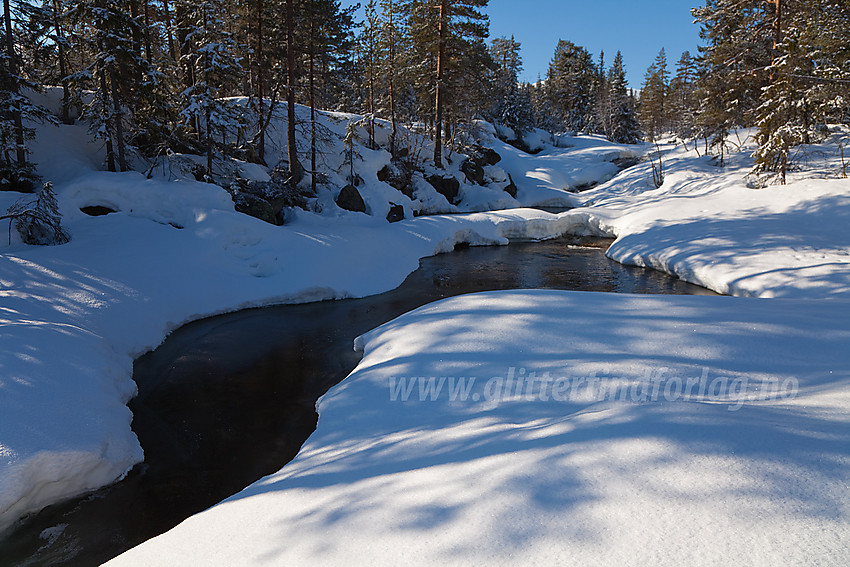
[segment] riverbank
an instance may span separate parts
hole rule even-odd
[[[573,197],[586,207],[556,215],[530,210],[412,219],[391,225],[355,214],[331,219],[305,214],[286,227],[274,227],[233,212],[229,195],[209,184],[145,180],[138,174],[84,173],[57,185],[73,242],[56,248],[4,247],[0,267],[2,278],[4,338],[0,440],[0,528],[9,526],[19,516],[54,501],[112,482],[143,457],[130,425],[131,415],[125,405],[136,389],[130,378],[133,358],[159,344],[170,330],[199,317],[250,306],[372,294],[397,286],[422,257],[452,249],[457,243],[483,244],[504,243],[507,238],[547,238],[568,232],[619,236],[609,254],[617,260],[661,268],[724,293],[761,296],[840,298],[847,294],[847,180],[796,180],[784,188],[747,189],[744,178],[747,162],[744,148],[722,171],[706,160],[680,151],[668,154],[668,180],[659,190],[648,186],[648,164],[641,164],[596,189]],[[568,152],[551,146],[535,157],[510,160],[507,148],[497,147],[518,187],[554,180],[546,173],[565,167]],[[78,212],[92,195],[122,199],[122,212],[92,219]]]
[[[847,221],[850,205],[848,180],[797,178],[786,187],[748,188],[744,177],[749,162],[742,149],[723,170],[706,160],[677,150],[667,155],[667,185],[649,190],[641,166],[580,197],[588,207],[564,214],[592,219],[596,229],[619,236],[608,254],[621,261],[656,267],[729,294],[764,298],[636,297],[564,292],[505,292],[465,296],[436,303],[403,316],[357,339],[364,356],[356,371],[319,401],[319,427],[293,462],[217,506],[115,559],[110,565],[179,565],[189,561],[223,565],[342,564],[552,564],[567,561],[588,565],[843,564],[850,516],[850,357],[846,324],[850,311]]]
[[[115,566],[204,564],[209,565],[518,565],[574,563],[580,565],[844,565],[849,530],[850,362],[847,301],[775,300],[686,296],[647,296],[551,291],[517,291],[466,295],[427,305],[357,339],[364,358],[352,374],[319,401],[319,425],[293,462],[221,503],[108,563]]]

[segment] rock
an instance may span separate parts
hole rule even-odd
[[[378,172],[377,176],[379,180],[385,182],[403,194],[412,199],[414,194],[414,190],[411,177],[412,171],[407,162],[400,160],[383,168]]]
[[[618,167],[621,171],[628,168],[638,164],[640,162],[640,158],[636,157],[618,157],[611,162]]]
[[[511,197],[516,198],[517,194],[517,187],[514,182],[510,174],[508,172],[507,177],[508,175],[509,185],[503,190],[508,193]]]
[[[490,148],[483,147],[477,148],[472,157],[473,161],[478,165],[482,167],[488,165],[495,165],[501,161],[501,156],[494,150]]]
[[[275,225],[281,224],[273,207],[268,201],[259,196],[248,193],[240,193],[235,200],[235,210]]]
[[[466,175],[467,179],[479,185],[484,185],[484,179],[485,173],[483,167],[479,165],[474,161],[470,160],[465,160],[460,167],[461,171]]]
[[[366,207],[365,202],[355,186],[349,184],[342,188],[336,200],[336,204],[343,209],[355,212],[366,212]]]
[[[446,197],[450,204],[455,204],[459,194],[460,184],[456,178],[450,176],[446,177],[438,175],[431,175],[426,178],[426,181],[434,187],[436,191]]]
[[[405,219],[404,209],[403,206],[394,203],[390,203],[391,207],[387,215],[386,219],[391,223],[397,222]]]

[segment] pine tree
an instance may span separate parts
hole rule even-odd
[[[73,43],[79,50],[94,54],[86,68],[71,74],[71,83],[78,92],[88,91],[92,93],[91,102],[84,108],[83,117],[90,122],[90,129],[97,139],[105,139],[107,154],[107,166],[110,171],[120,170],[125,172],[129,167],[127,157],[127,141],[135,132],[128,132],[128,128],[135,128],[134,118],[143,92],[151,85],[156,72],[141,54],[138,40],[141,36],[138,21],[127,13],[124,3],[116,0],[80,0],[71,9],[69,15],[73,24]]]
[[[386,96],[381,98],[382,102],[381,107],[386,111],[382,114],[388,115],[391,123],[390,148],[391,155],[395,156],[397,150],[399,97],[402,85],[406,83],[408,78],[405,71],[402,67],[400,54],[409,49],[409,40],[404,12],[405,6],[404,2],[399,0],[380,0],[381,13],[379,23],[377,48],[382,55],[378,67],[381,76],[385,77],[385,90]]]
[[[191,125],[199,143],[204,147],[207,159],[207,174],[212,174],[213,155],[216,145],[214,134],[218,131],[224,140],[228,131],[240,127],[240,117],[234,113],[234,109],[220,98],[238,81],[241,66],[235,56],[235,43],[219,17],[223,12],[223,0],[208,0],[199,4],[186,0],[179,0],[177,4],[183,15],[182,25],[183,43],[181,50],[183,54],[182,59],[192,83],[182,93],[182,107],[181,114],[186,122]]]
[[[485,70],[492,66],[484,40],[488,33],[488,19],[483,11],[489,0],[407,0],[406,8],[408,15],[412,43],[410,67],[416,70],[413,85],[420,99],[419,114],[433,116],[434,146],[433,160],[437,167],[442,167],[442,150],[444,138],[450,142],[458,125],[469,122],[475,113],[483,106],[483,93],[487,87]]]
[[[304,53],[307,79],[306,101],[310,109],[310,137],[311,189],[315,193],[318,173],[317,168],[318,142],[318,125],[316,117],[316,109],[323,106],[322,88],[328,81],[331,70],[351,48],[350,33],[353,26],[352,9],[341,10],[339,0],[302,0],[302,16],[304,20],[304,28],[302,32],[306,49]]]
[[[61,0],[50,0],[49,8],[49,22],[53,28],[54,34],[51,38],[57,50],[56,55],[59,74],[59,80],[62,86],[63,91],[62,114],[62,122],[67,125],[73,124],[70,114],[71,99],[68,62],[68,53],[70,46],[64,30],[65,24],[64,12],[65,10]]]
[[[295,112],[295,100],[297,81],[295,34],[295,0],[284,0],[286,58],[287,141],[288,169],[290,183],[294,186],[300,182],[303,176],[303,168],[300,163],[297,156]]]
[[[380,22],[377,7],[377,0],[369,0],[364,7],[365,19],[363,23],[363,31],[358,40],[366,81],[365,85],[366,95],[366,113],[369,118],[368,133],[368,145],[370,149],[375,149],[375,124],[374,119],[376,115],[379,85],[378,84],[378,60],[384,54],[379,51],[379,38]]]

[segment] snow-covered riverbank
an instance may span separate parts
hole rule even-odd
[[[582,293],[551,297],[552,309],[564,313],[562,325],[601,338],[584,352],[568,345],[555,351],[564,373],[590,372],[607,361],[602,332],[620,328],[623,342],[611,345],[620,357],[639,356],[642,368],[665,366],[665,337],[675,328],[694,334],[692,346],[683,346],[676,363],[688,369],[730,370],[716,360],[739,360],[746,368],[733,370],[754,380],[773,376],[780,366],[760,366],[747,356],[759,355],[763,336],[788,346],[816,335],[825,346],[841,338],[841,323],[850,312],[847,219],[850,216],[850,181],[800,179],[787,186],[756,190],[744,186],[745,157],[736,156],[725,170],[681,150],[667,157],[668,178],[660,190],[648,187],[648,164],[630,169],[613,181],[575,197],[563,193],[562,175],[579,160],[576,150],[548,147],[536,157],[493,142],[520,191],[557,193],[590,206],[557,215],[530,210],[425,218],[391,224],[356,214],[332,218],[304,214],[287,227],[275,227],[233,212],[229,194],[208,184],[143,179],[139,175],[86,172],[80,161],[56,160],[57,182],[71,244],[39,249],[4,245],[1,258],[3,351],[0,352],[0,528],[52,501],[112,482],[142,457],[124,403],[133,394],[132,357],[156,346],[170,329],[194,318],[253,305],[372,294],[397,286],[422,257],[451,249],[456,242],[504,243],[506,238],[543,238],[569,232],[607,234],[619,237],[609,253],[616,260],[656,267],[728,294],[830,299],[828,302],[803,301],[795,304],[736,301],[746,318],[732,325],[739,333],[724,332],[700,351],[699,329],[713,321],[727,332],[728,298],[681,305],[671,298],[656,298],[651,305],[634,299],[595,299]],[[561,519],[557,502],[582,498],[580,484],[559,476],[546,460],[520,460],[508,467],[523,479],[543,475],[559,488],[546,515],[525,515],[535,498],[546,500],[545,491],[487,492],[501,485],[474,482],[475,490],[464,495],[466,510],[487,515],[486,498],[495,498],[500,510],[517,509],[514,523],[510,514],[490,518],[486,537],[502,533],[501,545],[467,541],[467,532],[451,532],[452,523],[470,517],[442,505],[442,489],[416,491],[409,495],[426,511],[415,523],[429,528],[435,550],[456,550],[458,563],[468,558],[490,561],[488,549],[497,555],[531,550],[522,542],[550,532]],[[849,363],[838,354],[815,359],[800,396],[788,402],[793,422],[805,429],[804,418],[794,412],[828,413],[813,436],[833,439],[839,448],[842,409],[823,409],[826,389],[837,404],[846,402]],[[369,372],[370,354],[352,377],[323,400],[319,430],[307,446],[324,455],[332,447],[321,445],[330,434],[336,447],[348,447],[341,435],[350,435],[351,448],[366,438],[378,439],[386,423],[374,419],[374,428],[334,430],[325,415],[342,415],[358,398],[346,398]],[[258,513],[251,523],[269,538],[262,547],[255,538],[217,537],[231,544],[219,557],[256,551],[274,562],[288,559],[277,545],[320,560],[319,540],[304,540],[307,547],[296,549],[275,532],[275,518]],[[521,363],[508,338],[524,329],[524,322],[544,336],[553,322],[532,305],[550,297],[529,299],[527,318],[509,309],[490,351],[501,354],[501,365],[543,366],[534,354],[538,344]],[[185,539],[186,550],[198,549],[185,534],[216,533],[211,526],[230,504],[213,509],[144,548],[161,562]],[[783,465],[755,464],[748,457],[736,457],[728,469],[700,455],[682,456],[679,467],[699,474],[717,473],[716,485],[736,470],[782,476]],[[468,337],[458,330],[452,336],[473,347],[478,327],[513,301],[508,295],[475,303],[475,310],[446,305],[444,315],[471,324]],[[826,526],[819,544],[830,558],[830,541],[843,535],[831,524],[784,524],[790,509],[753,501],[748,509],[753,514],[772,517],[771,531],[801,526],[801,535]],[[433,436],[399,422],[402,442],[457,446],[453,422],[435,421]],[[498,409],[473,405],[461,409],[472,437],[485,433],[498,441],[499,431],[489,430],[488,419],[512,420]],[[406,551],[428,562],[402,539],[416,536],[415,526],[386,536],[394,541],[367,537],[376,559],[379,551]],[[579,308],[574,322],[567,312],[577,305],[601,305],[622,317],[599,327]],[[330,460],[334,478],[396,482],[381,471],[369,480],[344,466],[359,459],[355,450],[349,460]],[[672,448],[705,431],[685,427],[672,445],[653,440],[645,446],[663,462]],[[122,212],[98,218],[83,216],[78,207],[110,198]],[[831,494],[846,479],[839,466],[824,465],[819,478],[831,478],[817,494]],[[800,322],[798,335],[779,328],[764,310],[776,309]],[[642,414],[634,418],[642,424],[660,405],[616,405],[611,411]],[[670,409],[676,415],[721,410],[699,399]],[[416,468],[446,479],[441,460],[428,461],[428,450],[416,460]],[[344,520],[303,524],[327,544],[321,530],[346,529]],[[445,375],[433,365],[437,355],[422,349],[422,376]],[[474,479],[481,455],[461,461],[460,478]],[[824,514],[830,517],[847,517],[847,502],[838,496]],[[783,435],[782,414],[762,426],[765,435]],[[622,434],[626,444],[643,447],[646,430]],[[625,530],[636,530],[644,517],[622,511]],[[733,357],[722,353],[742,341],[755,341],[753,348]],[[655,503],[662,512],[674,504],[672,487]],[[472,347],[457,363],[473,368],[480,363]],[[787,466],[805,472],[816,466],[801,457]],[[732,508],[713,507],[712,518],[721,524]],[[262,481],[248,490],[280,497]],[[394,335],[387,348],[407,345],[406,334]],[[615,485],[601,479],[598,491],[609,498]],[[298,468],[287,466],[281,474],[297,484]],[[405,507],[386,509],[390,527]],[[442,415],[445,406],[440,401],[421,408]],[[655,336],[633,323],[662,325]],[[846,454],[834,448],[830,463],[846,462]],[[339,485],[319,498],[346,497]],[[733,419],[762,419],[743,410]],[[642,491],[631,502],[642,507],[647,503]],[[548,404],[527,406],[549,416]],[[368,352],[384,334],[363,342]],[[598,150],[601,171],[610,156]],[[388,405],[385,389],[373,403]],[[580,369],[571,361],[575,356],[590,365]],[[608,508],[586,511],[588,521]],[[682,487],[678,498],[687,498],[693,487]],[[235,498],[247,503],[267,501],[261,498]],[[651,465],[632,464],[649,475]],[[770,483],[760,485],[770,495],[776,487]],[[580,146],[582,160],[594,149]],[[738,489],[717,493],[731,499]],[[670,525],[681,523],[683,516],[671,517]]]
[[[117,558],[108,565],[391,565],[550,565],[566,563],[580,565],[841,565],[850,531],[847,483],[850,478],[850,358],[847,301],[774,300],[687,296],[649,296],[549,291],[515,291],[461,296],[420,308],[360,338],[364,358],[353,374],[319,401],[319,427],[293,462],[219,505]]]

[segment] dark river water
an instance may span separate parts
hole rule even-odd
[[[565,238],[538,243],[515,243],[505,247],[467,248],[422,260],[419,268],[396,290],[366,298],[252,309],[191,323],[172,333],[159,348],[135,361],[134,376],[140,392],[129,405],[134,415],[133,426],[147,458],[122,481],[86,496],[50,507],[26,519],[0,542],[0,565],[97,565],[171,528],[190,515],[202,511],[289,462],[316,426],[315,400],[354,369],[360,358],[351,348],[355,337],[412,309],[441,298],[478,291],[537,288],[633,293],[714,294],[707,290],[651,270],[623,266],[605,258],[608,240]]]

